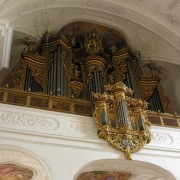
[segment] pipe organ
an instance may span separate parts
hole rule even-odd
[[[40,92],[42,92],[42,88],[37,82],[33,76],[30,69],[27,67],[25,77],[24,87],[24,91]]]
[[[145,144],[150,142],[151,136],[149,129],[150,125],[147,115],[146,109],[159,112],[169,112],[169,100],[164,94],[160,84],[159,69],[151,62],[143,63],[138,55],[132,52],[125,39],[122,34],[112,29],[105,27],[99,25],[81,22],[76,22],[65,26],[59,33],[49,36],[47,32],[43,36],[38,46],[34,47],[33,43],[28,43],[28,46],[23,53],[18,67],[11,74],[12,79],[9,82],[9,88],[13,88],[19,91],[16,95],[11,92],[8,95],[6,91],[3,96],[0,94],[0,98],[4,102],[14,102],[29,106],[61,111],[93,116],[96,122],[99,137],[105,139],[111,145],[117,149],[125,152],[127,159],[131,159],[131,154],[141,149]]]
[[[19,77],[13,79],[12,87],[31,92],[44,93],[51,96],[55,96],[78,100],[92,101],[92,93],[98,93],[102,94],[106,91],[104,86],[108,84],[113,85],[121,81],[127,86],[131,88],[134,92],[132,97],[148,101],[150,110],[162,112],[168,112],[169,110],[168,101],[161,88],[159,74],[157,67],[153,66],[152,62],[140,63],[139,57],[131,51],[124,38],[120,33],[108,28],[88,23],[78,22],[66,26],[57,34],[50,36],[46,33],[45,33],[40,42],[38,47],[34,47],[32,42],[22,54],[22,56],[19,67],[13,72],[14,76]],[[88,24],[91,29],[85,28],[84,24]]]
[[[57,47],[53,53],[52,54],[52,58],[53,56],[52,62],[48,65],[50,66],[48,72],[46,90],[47,88],[47,94],[52,95],[59,96],[63,96],[67,97],[68,95],[68,84],[66,72],[67,70],[67,66],[64,61],[63,57],[61,54],[62,51],[61,50],[62,47],[61,46],[57,46]]]

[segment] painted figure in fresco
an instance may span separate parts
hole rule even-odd
[[[28,180],[32,179],[33,175],[33,171],[30,170],[26,168],[12,164],[1,164],[0,167],[0,180]]]
[[[131,175],[131,174],[127,172],[128,173],[124,172],[113,172],[97,171],[92,171],[94,172],[89,172],[83,173],[79,176],[77,180],[127,180]]]

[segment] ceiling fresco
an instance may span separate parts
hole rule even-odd
[[[80,176],[76,179],[79,180],[128,180],[128,179],[131,175],[131,173],[123,172],[118,172],[102,171],[93,171],[91,172],[85,172],[79,175]]]
[[[32,179],[33,175],[34,175],[33,171],[29,169],[18,165],[10,164],[0,164],[0,180],[28,180]]]

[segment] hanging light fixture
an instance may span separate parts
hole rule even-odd
[[[145,144],[150,142],[151,136],[149,129],[150,128],[150,124],[147,118],[146,112],[147,104],[146,102],[139,99],[132,98],[132,93],[133,93],[131,89],[126,87],[121,81],[113,85],[109,85],[105,86],[106,92],[102,94],[98,93],[93,93],[94,112],[93,115],[95,119],[98,131],[99,137],[104,139],[112,146],[118,150],[125,152],[126,158],[131,160],[131,153],[137,152],[138,150],[142,149]]]

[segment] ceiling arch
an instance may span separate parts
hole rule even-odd
[[[180,14],[176,9],[179,8],[178,4],[173,1],[160,0],[158,3],[154,0],[150,2],[146,0],[136,0],[132,2],[128,0],[119,0],[121,1],[114,0],[110,2],[105,0],[79,0],[75,2],[72,0],[63,0],[59,1],[55,0],[34,0],[30,1],[24,0],[19,0],[15,1],[9,0],[0,0],[0,22],[9,22],[14,25],[15,30],[28,34],[37,38],[44,33],[46,27],[47,29],[53,33],[71,22],[79,21],[83,21],[97,23],[101,25],[104,25],[119,31],[125,36],[128,43],[132,49],[142,51],[142,55],[146,60],[148,56],[153,60],[167,61],[176,64],[180,64],[179,56],[180,54],[180,30],[180,25],[177,18]],[[157,6],[159,9],[159,14],[157,11]],[[161,50],[157,50],[159,45]],[[163,7],[167,11],[163,11]],[[171,53],[167,50],[167,46]],[[48,27],[46,26],[48,22]],[[155,48],[157,52],[154,51]]]
[[[149,180],[156,179],[162,180],[175,179],[173,175],[168,171],[154,164],[141,161],[137,161],[135,160],[131,161],[127,160],[107,159],[99,159],[101,160],[96,160],[88,163],[86,164],[78,170],[74,176],[73,180],[79,180],[84,179],[80,177],[92,177],[92,175],[97,176],[98,172],[102,172],[98,174],[108,174],[112,176],[112,172],[116,173],[116,175],[121,174],[122,179],[124,180],[128,179],[135,180],[145,179]],[[105,172],[107,173],[102,173]]]

